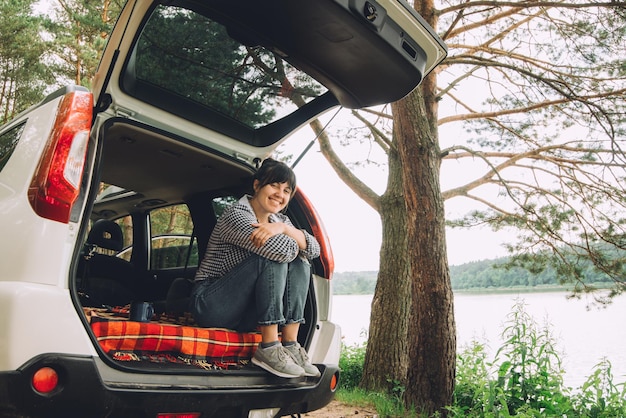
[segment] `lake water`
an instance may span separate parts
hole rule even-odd
[[[539,331],[545,324],[549,327],[559,352],[565,374],[564,379],[566,386],[578,389],[593,372],[595,367],[604,357],[610,361],[614,384],[626,382],[626,328],[622,322],[626,317],[626,297],[617,297],[612,304],[605,308],[590,307],[587,300],[568,300],[565,292],[551,292],[547,293],[493,294],[474,295],[466,294],[457,294],[454,299],[458,349],[474,340],[488,345],[488,359],[492,361],[494,352],[502,346],[502,332],[514,305],[519,301],[523,301],[526,312],[536,321]],[[360,344],[365,341],[369,324],[371,295],[334,295],[332,321],[341,326],[344,343],[348,345]]]

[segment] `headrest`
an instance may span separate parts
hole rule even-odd
[[[123,247],[123,236],[121,228],[118,224],[110,220],[100,219],[94,223],[90,231],[87,239],[87,243],[102,248],[112,250],[116,252],[120,251]]]

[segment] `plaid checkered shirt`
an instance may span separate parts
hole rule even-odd
[[[283,234],[279,234],[269,238],[263,246],[257,248],[252,242],[250,237],[255,228],[251,225],[258,222],[256,216],[249,202],[249,196],[245,195],[236,203],[227,208],[219,218],[209,240],[208,247],[195,276],[195,280],[201,280],[222,277],[238,264],[254,253],[271,260],[283,263],[291,262],[299,255],[307,259],[312,259],[320,256],[320,247],[318,241],[306,231],[302,230],[305,236],[307,245],[305,250],[300,249],[295,239]],[[270,214],[269,222],[282,222],[293,226],[289,218],[282,213]]]

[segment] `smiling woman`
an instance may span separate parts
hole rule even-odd
[[[319,370],[312,365],[305,350],[301,347],[297,340],[300,323],[304,322],[304,309],[310,283],[311,268],[308,260],[319,257],[320,247],[316,239],[306,231],[295,228],[288,217],[281,213],[286,207],[295,190],[295,173],[283,163],[268,159],[263,164],[253,179],[254,195],[243,197],[220,217],[211,235],[206,253],[197,272],[191,298],[191,308],[197,323],[205,327],[221,327],[246,332],[260,328],[263,341],[252,358],[253,363],[279,377],[320,376]],[[283,331],[279,341],[279,326]],[[219,303],[225,300],[230,302],[226,305]]]

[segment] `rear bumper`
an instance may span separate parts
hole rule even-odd
[[[280,407],[279,416],[305,412],[321,408],[328,404],[335,395],[330,389],[331,379],[338,378],[339,368],[319,366],[323,376],[317,379],[282,379],[254,372],[232,376],[227,372],[220,375],[189,376],[180,374],[161,374],[129,373],[111,369],[98,359],[91,357],[48,354],[37,357],[16,371],[0,372],[0,415],[4,417],[67,417],[106,416],[139,418],[144,417],[156,417],[158,413],[170,412],[200,412],[202,417],[247,417],[250,410]],[[45,365],[55,369],[59,376],[59,388],[44,396],[34,390],[31,383],[32,374]],[[109,371],[104,379],[98,368],[105,366]],[[125,381],[115,381],[115,376],[125,377]]]

